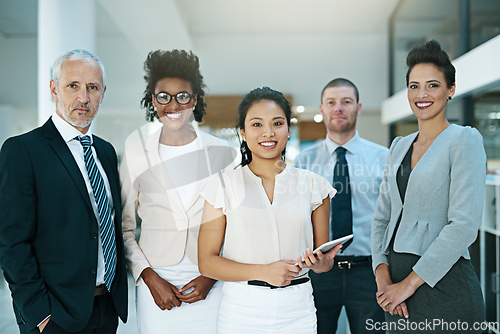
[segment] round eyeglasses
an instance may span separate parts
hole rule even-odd
[[[195,94],[190,94],[187,92],[180,92],[175,95],[172,95],[166,92],[159,92],[158,94],[154,94],[155,98],[158,103],[162,105],[166,105],[170,103],[172,100],[172,98],[175,98],[176,102],[181,105],[184,105],[189,103],[194,96],[195,98]]]

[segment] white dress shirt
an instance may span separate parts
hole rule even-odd
[[[52,114],[52,121],[70,150],[81,172],[85,182],[89,196],[91,205],[92,205],[97,222],[100,222],[100,219],[97,206],[90,181],[85,164],[83,152],[83,148],[79,140],[74,137],[83,136],[83,134],[64,120],[57,114]],[[92,152],[98,168],[104,181],[109,201],[113,222],[115,213],[114,209],[112,196],[108,179],[106,174],[96,153],[95,148],[91,145]],[[96,287],[104,283],[104,276],[105,266],[100,233],[98,233],[98,261],[97,266]],[[90,128],[85,135],[90,136],[91,142],[93,144],[93,138]]]

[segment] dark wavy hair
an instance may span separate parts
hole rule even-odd
[[[238,107],[238,113],[237,128],[245,130],[245,120],[249,109],[255,104],[263,100],[275,102],[283,111],[286,117],[288,127],[290,127],[291,121],[291,104],[284,96],[281,92],[272,89],[268,87],[263,87],[254,89],[244,96]],[[252,159],[252,154],[247,145],[246,141],[242,141],[240,147],[242,158],[241,166],[244,166],[250,163]],[[283,160],[285,159],[286,147],[281,154]]]
[[[144,77],[147,85],[141,102],[141,106],[146,109],[146,120],[151,121],[159,118],[157,113],[154,109],[152,101],[152,96],[155,92],[156,83],[165,78],[179,78],[189,82],[194,93],[197,97],[197,103],[193,111],[194,118],[197,122],[201,122],[205,113],[206,104],[204,101],[204,88],[206,87],[199,69],[199,58],[191,52],[176,49],[169,51],[157,50],[149,53],[144,64],[144,69],[146,73]]]
[[[416,45],[408,54],[406,61],[408,68],[406,76],[406,82],[407,88],[409,83],[409,75],[415,65],[423,63],[430,63],[438,67],[443,74],[445,78],[448,88],[451,88],[455,82],[455,68],[452,64],[447,53],[442,49],[440,43],[433,39],[420,45]]]

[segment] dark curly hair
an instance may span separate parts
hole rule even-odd
[[[406,60],[407,66],[409,67],[406,76],[406,85],[408,86],[410,73],[415,65],[423,63],[428,63],[433,64],[438,67],[443,74],[445,78],[448,88],[451,88],[455,82],[455,68],[452,64],[447,53],[442,49],[440,43],[433,39],[420,45],[416,45],[409,53]]]
[[[201,122],[205,113],[206,104],[204,101],[204,88],[206,87],[203,81],[203,77],[199,70],[199,58],[190,51],[180,50],[175,49],[170,51],[157,50],[149,53],[144,64],[144,69],[146,73],[144,77],[147,84],[146,88],[144,92],[144,96],[141,101],[141,106],[146,109],[146,120],[151,121],[159,118],[157,113],[154,109],[152,101],[152,96],[155,92],[156,83],[165,78],[179,78],[189,82],[194,93],[197,97],[197,103],[193,111],[194,118],[197,122]]]
[[[245,120],[249,109],[255,104],[263,100],[272,101],[276,103],[281,108],[285,114],[288,127],[290,127],[291,121],[291,104],[284,96],[281,92],[272,89],[268,87],[263,87],[254,89],[244,96],[238,107],[238,115],[237,128],[245,130]],[[241,166],[244,166],[250,163],[252,159],[252,154],[247,145],[246,141],[242,141],[240,147],[242,158]],[[285,159],[286,147],[281,154],[283,160]]]

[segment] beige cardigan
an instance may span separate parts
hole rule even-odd
[[[204,199],[199,195],[206,185],[207,177],[222,170],[233,168],[236,155],[236,151],[228,146],[228,142],[200,131],[194,126],[200,143],[197,152],[189,153],[198,155],[195,160],[199,162],[198,169],[198,175],[193,175],[193,182],[196,182],[196,190],[185,211],[174,187],[160,160],[158,151],[161,128],[150,134],[143,128],[133,133],[126,141],[124,154],[120,169],[122,205],[122,225],[126,259],[137,285],[143,283],[140,275],[146,267],[162,267],[174,265],[180,262],[185,253],[193,263],[197,263],[197,242],[204,204]],[[141,228],[139,242],[136,241],[136,230],[138,217],[141,221]],[[186,163],[189,157],[183,157],[182,161]]]

